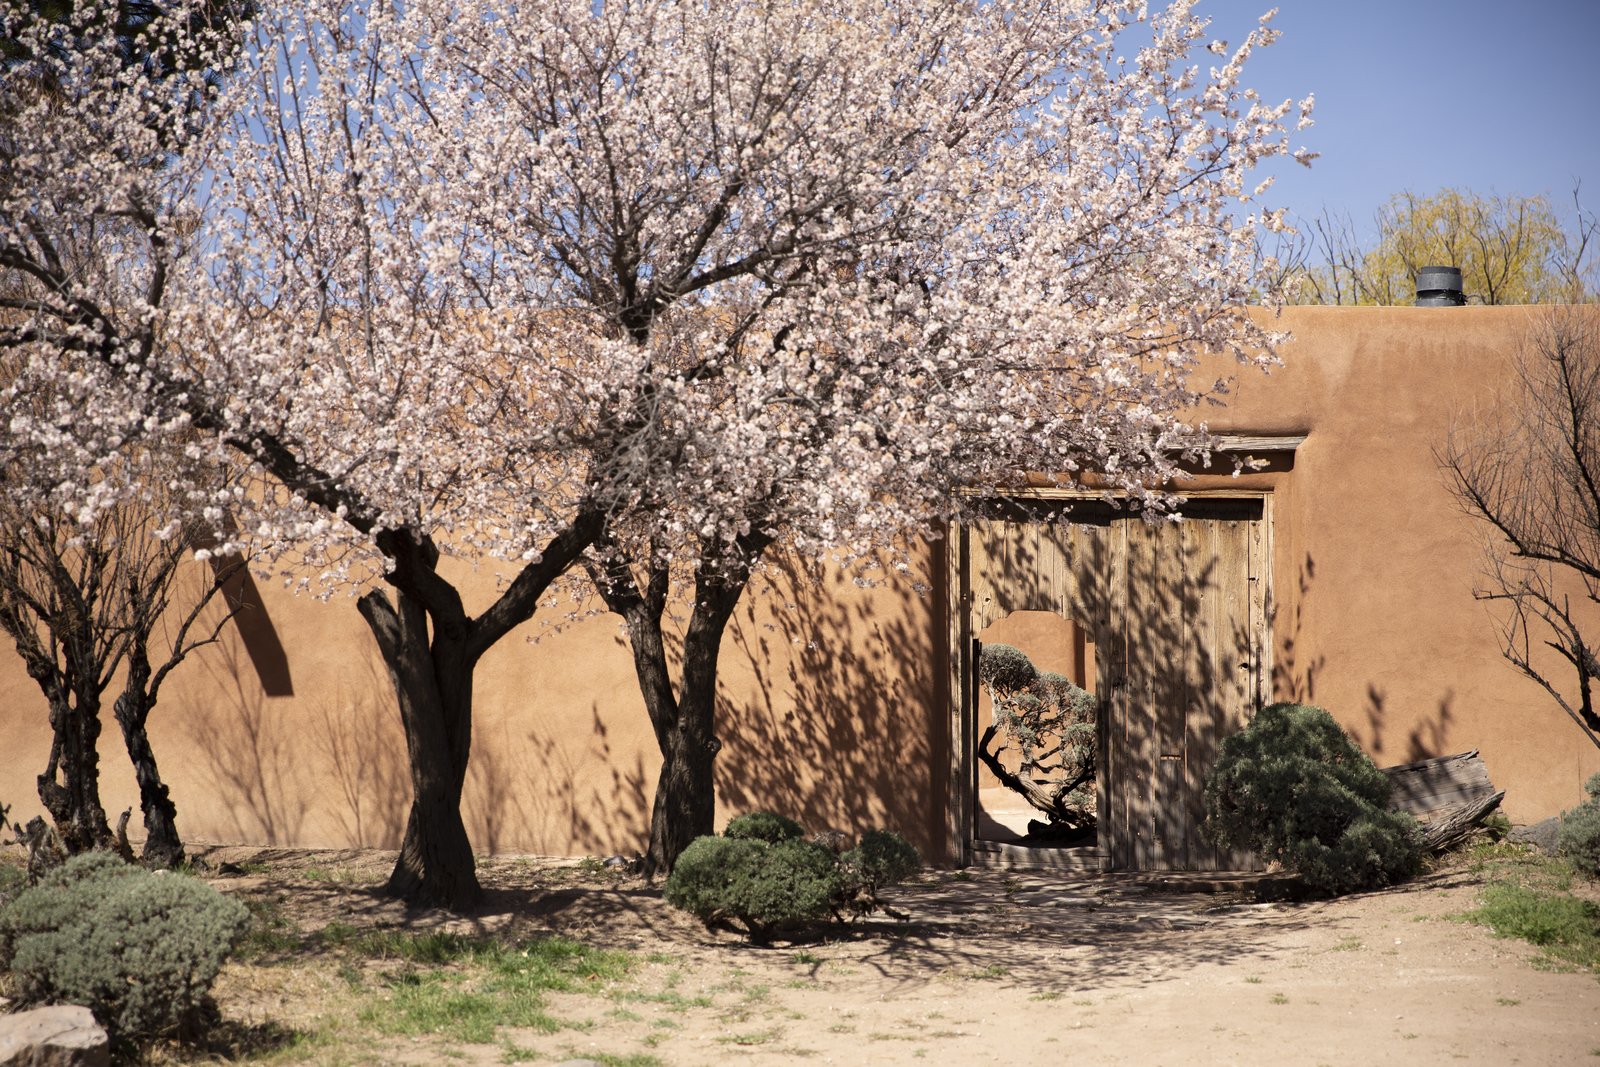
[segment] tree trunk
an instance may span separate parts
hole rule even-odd
[[[53,737],[47,770],[37,778],[40,800],[54,821],[69,855],[111,846],[113,838],[99,794],[97,741],[101,729],[98,694],[80,687],[76,693],[58,689],[51,700],[50,715]]]
[[[653,807],[645,872],[651,876],[669,873],[679,856],[696,837],[713,834],[715,817],[714,760],[722,745],[716,734],[715,709],[716,647],[692,646],[685,642],[682,692],[674,708],[649,707],[652,721],[665,724],[656,730],[663,758]]]
[[[397,607],[378,591],[362,596],[359,606],[377,641],[395,689],[408,750],[413,797],[400,854],[385,891],[410,903],[466,910],[482,899],[473,852],[459,809],[470,751],[473,662],[460,638],[441,633],[429,645],[428,616],[417,600],[400,590]]]
[[[141,648],[131,648],[128,676],[123,692],[115,701],[114,710],[140,791],[140,805],[146,832],[141,858],[147,866],[171,869],[184,863],[185,853],[176,825],[176,810],[168,788],[162,781],[146,728],[152,704],[149,691],[150,665]]]
[[[674,693],[662,626],[670,579],[665,565],[651,565],[647,585],[642,589],[615,545],[608,545],[613,554],[608,564],[591,566],[590,573],[610,609],[625,618],[638,681],[663,759],[654,801],[644,873],[652,877],[669,873],[680,854],[697,837],[715,832],[714,762],[722,744],[716,733],[716,682],[722,635],[757,561],[771,539],[754,532],[736,542],[732,553],[704,555],[695,582],[695,602],[685,637],[680,682]]]
[[[599,532],[603,511],[587,507],[547,542],[537,561],[526,566],[482,617],[468,618],[458,591],[436,571],[440,553],[429,537],[411,530],[390,528],[377,536],[379,546],[393,566],[388,579],[395,592],[395,602],[378,590],[363,596],[357,604],[373,633],[394,686],[407,745],[413,797],[401,850],[385,891],[411,903],[467,911],[483,897],[460,805],[471,750],[474,670],[482,655],[515,627],[531,619],[545,590],[572,566]]]

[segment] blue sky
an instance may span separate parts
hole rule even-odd
[[[1305,146],[1322,155],[1310,168],[1282,167],[1270,200],[1295,214],[1315,215],[1325,208],[1350,218],[1364,234],[1375,210],[1394,192],[1431,193],[1448,186],[1507,195],[1547,194],[1564,219],[1569,218],[1573,182],[1581,178],[1586,210],[1600,210],[1600,0],[1280,0],[1273,24],[1284,33],[1278,43],[1254,56],[1245,76],[1270,101],[1316,93],[1315,126],[1301,134]],[[1210,34],[1237,44],[1273,4],[1270,0],[1199,0],[1197,11],[1211,18]]]

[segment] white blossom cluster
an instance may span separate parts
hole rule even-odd
[[[1071,481],[1092,472],[1110,489],[1146,498],[1201,436],[1179,416],[1225,386],[1193,374],[1203,352],[1263,364],[1277,341],[1237,311],[1251,294],[1254,228],[1277,223],[1251,173],[1264,158],[1293,154],[1288,127],[1311,103],[1265,105],[1241,83],[1249,54],[1273,38],[1267,23],[1211,68],[1204,22],[1186,0],[1154,13],[1135,0],[418,0],[265,0],[234,52],[217,51],[215,93],[117,61],[108,43],[44,54],[50,80],[6,70],[0,143],[0,358],[5,359],[5,463],[91,510],[139,481],[104,477],[131,439],[167,435],[197,463],[232,455],[260,476],[188,498],[241,546],[319,565],[329,582],[365,580],[385,566],[375,539],[398,528],[459,553],[525,564],[585,509],[606,516],[606,543],[635,560],[695,565],[759,539],[810,555],[883,546],[959,514],[970,493],[1014,486],[1032,472]],[[71,250],[57,280],[39,234]]]

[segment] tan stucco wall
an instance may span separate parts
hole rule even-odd
[[[814,828],[897,827],[925,850],[938,850],[944,800],[943,698],[934,689],[943,675],[943,623],[935,630],[935,598],[911,588],[942,575],[942,556],[922,552],[912,579],[863,588],[832,570],[815,582],[781,565],[755,583],[729,629],[722,656],[722,751],[718,760],[719,819],[760,806],[788,812]],[[403,742],[389,684],[351,597],[324,600],[263,589],[267,629],[282,643],[288,678],[264,678],[232,628],[219,646],[200,651],[174,675],[151,721],[152,742],[178,806],[180,832],[197,839],[322,846],[397,845],[409,794]],[[642,849],[659,760],[617,617],[592,613],[576,622],[521,628],[488,653],[477,671],[475,736],[464,806],[469,833],[480,851],[602,855]],[[0,797],[21,820],[41,811],[33,778],[47,763],[50,736],[42,698],[8,644],[0,655]],[[138,798],[108,703],[101,743],[105,802],[113,816]],[[493,575],[460,573],[469,604],[481,611],[494,593]],[[560,601],[546,614],[563,620],[573,605]]]
[[[1274,530],[1274,692],[1327,706],[1383,764],[1479,747],[1515,821],[1532,821],[1573,804],[1600,757],[1546,696],[1501,661],[1488,609],[1471,598],[1481,563],[1475,531],[1447,495],[1432,453],[1453,420],[1502,386],[1515,341],[1537,308],[1311,308],[1286,311],[1280,323],[1296,335],[1272,375],[1243,374],[1231,407],[1207,414],[1215,430],[1310,433],[1287,470],[1195,484],[1272,490]],[[896,826],[934,856],[943,855],[950,751],[942,551],[916,552],[912,576],[865,589],[829,570],[818,583],[780,567],[744,601],[724,643],[719,818],[760,806],[788,812],[814,827]],[[262,675],[232,628],[220,646],[202,651],[173,678],[152,723],[153,743],[173,788],[182,832],[195,839],[334,846],[395,844],[408,792],[394,702],[352,599],[318,600],[264,588],[265,628],[281,644],[287,669]],[[658,759],[615,618],[596,614],[538,638],[529,626],[488,653],[477,674],[477,729],[465,808],[470,834],[480,850],[573,854],[635,851],[642,843]],[[8,645],[0,656],[0,797],[24,819],[39,810],[34,781],[49,752],[43,701]],[[109,712],[101,747],[107,806],[114,815],[136,795]],[[493,595],[493,573],[462,574],[475,611]]]

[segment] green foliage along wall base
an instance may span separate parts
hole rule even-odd
[[[903,881],[921,868],[916,850],[899,835],[885,830],[868,830],[857,846],[838,855],[828,847],[803,839],[803,829],[791,820],[761,811],[730,820],[726,836],[703,836],[692,842],[679,858],[665,886],[664,899],[709,924],[732,921],[741,925],[752,940],[762,944],[781,931],[798,929],[829,917],[863,916],[883,906],[876,893],[882,888]]]
[[[1419,827],[1412,816],[1387,810],[1390,782],[1324,709],[1281,702],[1262,709],[1244,730],[1225,739],[1205,787],[1205,833],[1224,848],[1245,848],[1297,875],[1309,888],[1331,894],[1374,888],[1404,880],[1417,870],[1422,855]]]
[[[1600,773],[1588,779],[1584,787],[1590,798],[1562,814],[1557,840],[1557,851],[1568,858],[1577,869],[1593,877],[1600,877]]]

